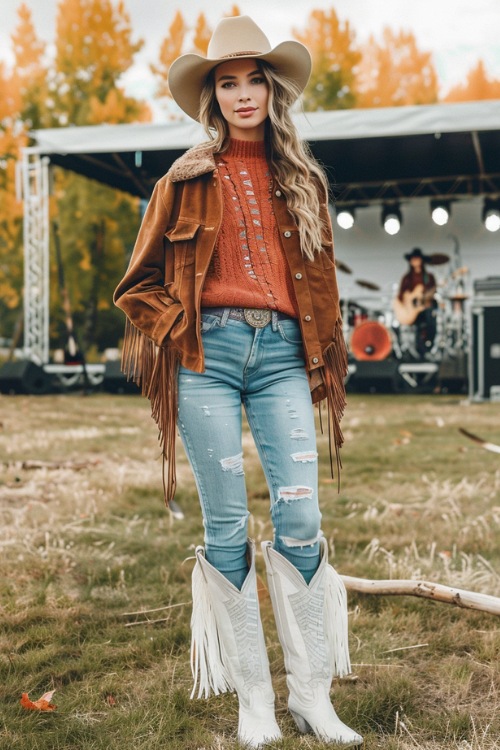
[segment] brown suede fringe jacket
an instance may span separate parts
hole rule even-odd
[[[173,499],[176,487],[175,468],[175,449],[177,410],[177,380],[179,363],[196,372],[204,371],[204,356],[200,328],[200,309],[201,293],[222,218],[222,189],[211,143],[206,143],[190,149],[174,163],[166,175],[157,182],[142,222],[128,269],[114,293],[114,303],[125,312],[127,319],[122,354],[122,370],[151,401],[152,415],[159,429],[159,439],[163,454],[163,479],[166,503]],[[326,399],[332,473],[334,447],[338,473],[341,466],[339,450],[343,442],[340,423],[345,407],[345,379],[347,372],[347,353],[343,335],[333,248],[333,239],[326,195],[321,202],[321,218],[325,225],[323,250],[311,262],[301,254],[298,230],[289,212],[280,186],[274,181],[272,192],[272,203],[295,292],[313,404]]]

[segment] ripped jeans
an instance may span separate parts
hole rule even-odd
[[[321,515],[318,503],[318,471],[314,414],[305,366],[299,323],[294,319],[273,313],[271,321],[263,328],[254,328],[244,321],[228,319],[229,308],[222,314],[214,314],[206,307],[202,313],[202,335],[205,358],[205,373],[196,373],[181,366],[179,374],[179,403],[178,426],[182,441],[195,478],[202,510],[205,533],[205,552],[208,561],[240,589],[248,571],[246,552],[248,517],[242,438],[242,403],[270,491],[270,510],[274,531],[274,547],[298,569],[308,584],[318,567]]]

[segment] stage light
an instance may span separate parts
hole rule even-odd
[[[381,218],[382,224],[386,232],[390,235],[395,235],[400,231],[402,220],[402,215],[398,204],[392,204],[383,206]]]
[[[500,228],[500,199],[495,200],[486,198],[484,204],[482,215],[483,221],[486,229],[491,232],[497,232]]]
[[[354,217],[355,213],[353,208],[346,209],[340,209],[337,215],[337,223],[341,228],[345,229],[349,229],[353,227],[354,223]]]
[[[439,226],[443,226],[447,224],[450,216],[451,211],[450,202],[448,201],[433,200],[430,205],[431,209],[431,214],[433,222]]]

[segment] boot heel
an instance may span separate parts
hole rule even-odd
[[[303,734],[307,734],[313,732],[310,726],[305,719],[294,711],[290,710],[290,712],[299,730]]]

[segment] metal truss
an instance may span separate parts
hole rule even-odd
[[[18,177],[24,202],[24,218],[23,222],[24,238],[24,358],[32,361],[39,365],[45,365],[49,360],[49,157],[43,157],[27,148],[24,152]]]

